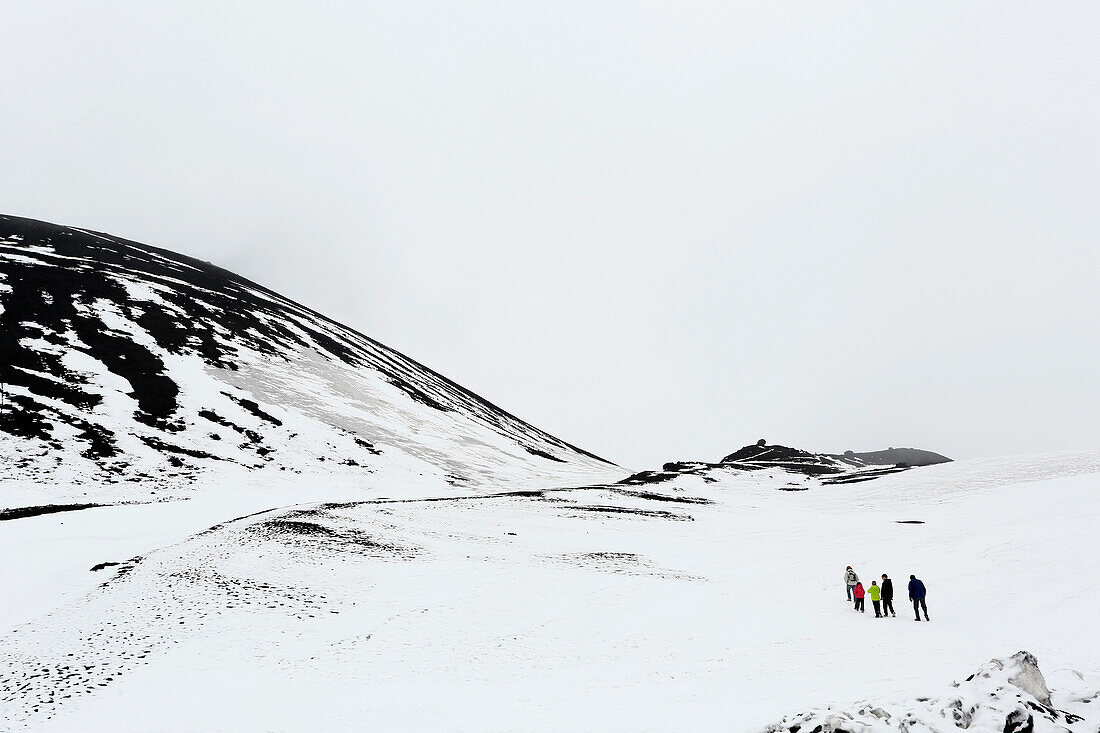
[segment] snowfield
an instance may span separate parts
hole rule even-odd
[[[0,717],[14,730],[652,730],[815,730],[1004,731],[1005,716],[1022,706],[1034,714],[1035,730],[1096,731],[1100,723],[1100,639],[1093,620],[1100,598],[1100,564],[1095,548],[1100,451],[940,464],[852,484],[830,485],[782,471],[722,471],[644,487],[613,485],[535,491],[502,485],[464,496],[416,495],[415,486],[377,487],[378,498],[351,500],[343,487],[327,502],[318,483],[310,503],[255,513],[161,545],[135,560],[71,538],[61,552],[82,562],[125,561],[90,575],[105,585],[25,612],[0,647]],[[856,613],[846,600],[841,573],[850,563],[866,582],[886,571],[898,586],[897,619]],[[0,532],[59,539],[59,524],[112,507],[0,523]],[[1053,694],[1043,702],[1008,681],[1021,675],[1020,649],[1034,654]],[[910,572],[926,581],[931,622],[914,622],[904,590]],[[1027,698],[1074,714],[1070,718],[1026,708]],[[4,544],[4,567],[20,564],[20,546]],[[296,477],[279,490],[293,496]]]
[[[1099,604],[1100,450],[951,463],[929,451],[906,448],[828,456],[761,442],[714,462],[681,461],[633,474],[516,418],[392,349],[211,264],[103,234],[0,215],[0,646],[0,729],[15,731],[616,731],[737,730],[806,733],[896,731],[1090,731],[1100,730],[1100,638],[1093,619]],[[842,572],[851,564],[866,583],[888,572],[898,592],[896,619],[856,613],[846,600]],[[910,572],[926,582],[931,622],[914,622],[903,592]]]

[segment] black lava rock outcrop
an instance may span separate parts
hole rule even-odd
[[[636,473],[619,482],[628,485],[658,484],[686,475],[699,476],[708,481],[714,481],[721,471],[758,471],[779,469],[820,479],[822,483],[851,483],[869,480],[913,467],[950,461],[950,459],[931,452],[914,449],[891,449],[867,453],[821,454],[781,445],[769,444],[762,440],[746,446],[726,456],[719,462],[682,461],[665,463],[660,470],[647,470]],[[908,458],[904,461],[890,462],[887,458]]]

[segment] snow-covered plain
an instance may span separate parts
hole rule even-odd
[[[1100,450],[948,463],[908,470],[771,446],[746,447],[719,463],[679,462],[635,475],[537,429],[384,345],[213,265],[107,235],[0,215],[0,621],[0,729],[45,731],[562,730],[782,730],[790,732],[954,730],[1004,731],[1005,717],[1031,702],[1036,731],[1100,729],[1100,639],[1091,620],[1100,601],[1100,561],[1095,550]],[[889,572],[899,591],[897,619],[855,613],[845,599],[841,573],[850,563],[866,581]],[[927,582],[932,622],[913,622],[903,596],[910,572]],[[1047,700],[1031,666],[1034,653],[1053,690]]]
[[[261,512],[144,552],[142,560],[89,575],[111,574],[112,582],[47,609],[40,603],[6,634],[0,650],[1,716],[15,730],[761,730],[785,717],[826,709],[856,712],[861,700],[921,712],[920,698],[941,699],[988,661],[1026,650],[1036,656],[1059,700],[1056,680],[1077,686],[1072,701],[1083,720],[1059,729],[1095,731],[1100,723],[1100,699],[1082,703],[1100,686],[1100,638],[1093,619],[1100,600],[1100,557],[1095,551],[1100,451],[946,463],[853,484],[829,485],[779,470],[772,472],[715,471],[713,483],[696,476],[649,487],[602,486],[530,492],[503,485],[460,498],[416,495],[415,486],[378,487],[378,494],[404,498],[350,501],[338,486],[332,500]],[[886,571],[899,589],[896,619],[856,613],[846,601],[841,572],[850,563],[866,582]],[[931,622],[914,622],[903,588],[911,572],[926,581]],[[56,538],[61,514],[5,522],[1,530]],[[70,541],[63,549],[85,563],[128,559]],[[975,715],[970,730],[1003,730],[1004,717]],[[954,723],[937,715],[908,730],[957,730]],[[4,566],[18,563],[18,548],[4,544]],[[898,730],[897,721],[875,728],[852,725],[846,730]]]

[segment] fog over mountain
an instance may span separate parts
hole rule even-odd
[[[553,434],[622,465],[645,469],[654,455],[714,460],[764,434],[778,443],[832,453],[900,445],[933,447],[954,458],[1100,446],[1097,339],[1088,338],[1100,313],[1093,273],[1100,270],[1095,203],[1100,195],[1095,69],[1100,12],[1096,3],[1072,0],[1054,7],[1017,0],[899,7],[637,2],[628,9],[587,5],[309,4],[279,1],[256,8],[227,4],[48,1],[7,6],[0,72],[13,105],[0,119],[0,211],[114,233],[218,264],[394,348]]]

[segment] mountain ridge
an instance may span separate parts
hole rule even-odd
[[[138,481],[154,475],[186,479],[215,463],[228,461],[256,468],[270,464],[297,471],[304,461],[279,458],[302,451],[309,462],[333,461],[351,467],[377,468],[379,452],[401,453],[409,471],[419,463],[451,485],[482,485],[520,460],[530,477],[557,475],[566,466],[594,475],[617,471],[615,464],[544,432],[414,360],[311,309],[211,263],[99,232],[4,215],[0,216],[0,381],[4,384],[6,408],[0,418],[0,434],[23,441],[19,450],[6,452],[9,466],[40,471],[51,455],[65,455],[78,445],[83,476]],[[491,447],[514,454],[505,461]]]

